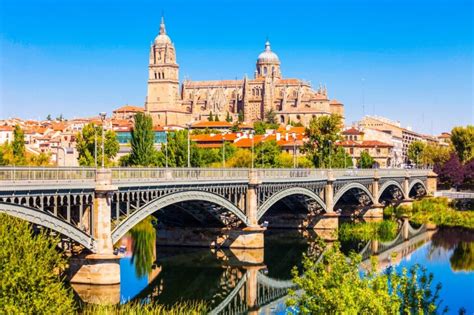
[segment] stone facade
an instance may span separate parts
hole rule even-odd
[[[310,121],[312,117],[334,113],[344,116],[344,105],[336,100],[329,100],[326,87],[321,86],[315,91],[309,83],[299,79],[284,78],[281,71],[279,57],[271,50],[270,43],[266,41],[264,51],[258,56],[254,78],[250,79],[245,76],[239,80],[201,81],[184,80],[180,88],[178,71],[179,67],[176,61],[176,52],[173,44],[166,33],[165,25],[162,18],[159,34],[150,48],[148,91],[145,106],[146,111],[152,115],[155,124],[164,125],[183,125],[192,121],[206,120],[211,112],[218,115],[221,121],[226,118],[227,112],[236,120],[240,111],[244,115],[245,122],[252,122],[264,119],[266,114],[271,110],[275,111],[278,123],[287,124],[291,121],[306,124]]]

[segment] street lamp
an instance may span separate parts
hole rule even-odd
[[[168,168],[168,131],[165,131],[166,140],[165,143],[165,167]]]
[[[190,129],[192,124],[191,122],[186,124],[187,126],[188,133],[187,134],[187,167],[190,168]]]
[[[293,149],[293,168],[296,168],[296,133],[294,132],[293,131],[292,136],[294,141],[292,142],[294,142]]]
[[[95,124],[94,126],[94,156],[95,168],[97,168],[97,130]]]
[[[331,166],[331,156],[332,146],[331,148],[332,144],[332,141],[330,140],[328,141],[329,145],[329,169],[333,168]]]
[[[104,129],[105,131],[105,126],[106,112],[101,112],[100,115],[102,122],[102,168],[104,168],[105,162],[105,149],[104,145],[105,139],[105,134]]]
[[[222,165],[224,169],[225,167],[225,134],[222,134]]]
[[[253,170],[254,166],[254,136],[255,132],[253,129],[250,133],[249,137],[251,138],[251,167]]]

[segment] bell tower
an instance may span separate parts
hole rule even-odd
[[[167,110],[176,110],[179,100],[179,67],[176,61],[176,54],[174,46],[166,32],[163,16],[161,20],[159,33],[150,48],[149,63],[149,71],[147,95],[145,106],[145,110],[155,118],[158,118],[158,123],[160,123],[160,116],[166,117]]]

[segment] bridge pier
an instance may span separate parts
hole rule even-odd
[[[438,175],[431,170],[428,174],[427,177],[427,183],[426,188],[428,196],[429,195],[434,196],[434,194],[437,190],[437,179]]]
[[[117,188],[112,185],[112,173],[110,169],[98,169],[96,172],[94,202],[92,214],[92,235],[95,242],[95,253],[79,257],[75,257],[71,259],[70,278],[70,283],[87,284],[99,284],[103,285],[116,284],[120,283],[120,270],[119,257],[113,254],[113,247],[111,235],[111,195]]]

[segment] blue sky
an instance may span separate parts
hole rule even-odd
[[[158,32],[160,16],[164,11],[168,33],[176,46],[181,80],[187,77],[194,80],[231,79],[253,75],[257,55],[263,50],[265,39],[269,37],[273,49],[280,57],[283,76],[310,80],[316,87],[320,82],[327,85],[329,96],[345,103],[347,122],[358,120],[363,116],[362,95],[365,94],[365,113],[386,116],[422,132],[433,133],[449,130],[455,125],[474,123],[473,102],[473,0],[420,1],[406,0],[390,1],[386,0],[266,1],[193,1],[171,0],[167,1],[43,0],[30,1],[14,0],[0,0],[0,117],[44,118],[49,112],[54,116],[62,113],[69,118],[94,115],[103,110],[110,112],[125,103],[143,106],[145,99],[149,45]]]

